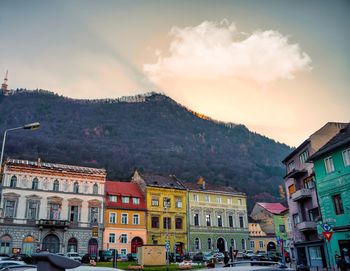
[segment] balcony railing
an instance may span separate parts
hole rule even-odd
[[[313,221],[306,221],[302,222],[298,224],[297,225],[297,229],[300,231],[304,231],[317,230],[317,223]]]
[[[312,197],[312,193],[310,189],[307,189],[306,188],[298,190],[292,194],[292,200],[295,201],[299,201],[307,199]]]
[[[67,220],[63,220],[45,219],[41,219],[37,221],[37,226],[47,228],[64,228],[69,227],[69,222]]]

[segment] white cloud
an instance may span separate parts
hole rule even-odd
[[[173,27],[170,32],[171,41],[169,49],[169,54],[165,55],[158,50],[156,52],[157,62],[152,64],[144,64],[143,69],[151,81],[157,83],[166,78],[171,78],[178,77],[184,78],[188,77],[213,79],[217,78],[226,77],[237,79],[252,80],[263,83],[267,83],[279,79],[293,79],[298,71],[310,71],[311,58],[306,53],[302,51],[298,44],[290,44],[287,37],[282,35],[278,31],[270,30],[265,31],[257,30],[250,34],[239,32],[234,23],[228,23],[226,19],[219,23],[206,21],[197,26],[181,28],[177,27]]]

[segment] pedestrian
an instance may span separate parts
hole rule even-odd
[[[229,267],[229,263],[228,265],[230,259],[228,255],[228,252],[225,252],[224,255],[224,267]]]

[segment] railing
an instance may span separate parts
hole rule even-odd
[[[218,232],[227,231],[232,231],[236,232],[243,231],[248,231],[248,228],[244,227],[245,228],[235,227],[219,227],[214,225],[210,226],[200,226],[190,225],[190,229],[194,230],[195,229],[200,230],[204,230],[209,231],[207,230],[214,231],[220,231]]]
[[[45,219],[41,219],[37,221],[37,226],[46,228],[47,227],[58,228],[62,228],[69,227],[69,222],[67,220],[63,220]]]
[[[312,196],[312,193],[310,189],[304,188],[299,190],[298,190],[292,194],[292,200],[295,201],[303,200],[309,198],[313,197]]]

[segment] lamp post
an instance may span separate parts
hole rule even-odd
[[[35,122],[33,123],[25,124],[25,125],[18,127],[7,129],[5,130],[3,138],[1,153],[0,160],[0,173],[2,173],[2,165],[4,150],[5,145],[6,141],[7,132],[13,131],[16,130],[24,129],[35,130],[39,128],[40,127],[40,123],[39,122]],[[2,180],[1,181],[2,183]]]

